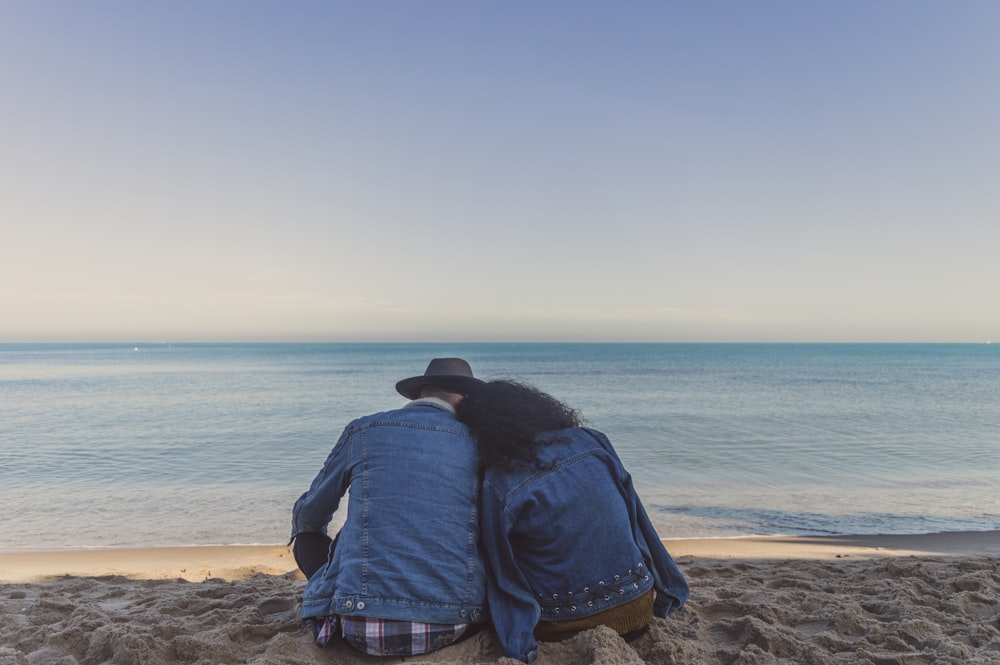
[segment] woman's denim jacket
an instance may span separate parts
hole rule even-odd
[[[345,493],[349,491],[347,519],[336,541],[331,560],[307,581],[302,603],[302,618],[335,614],[452,624],[486,621],[485,570],[478,539],[479,482],[475,441],[445,406],[423,399],[400,409],[357,419],[347,426],[309,490],[296,501],[293,511],[292,538],[303,532],[324,532]]]
[[[548,443],[540,447],[541,468],[510,472],[486,470],[483,488],[482,536],[492,573],[487,589],[491,615],[506,655],[530,663],[539,651],[532,632],[538,621],[557,621],[583,618],[635,599],[655,587],[654,614],[660,618],[681,607],[690,593],[684,577],[658,537],[632,485],[632,481],[606,436],[596,430],[573,428],[546,435]]]

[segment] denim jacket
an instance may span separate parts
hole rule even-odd
[[[478,541],[479,482],[475,441],[444,405],[421,399],[402,408],[361,418],[348,425],[307,492],[296,501],[293,509],[292,538],[303,532],[324,532],[345,493],[350,492],[346,521],[336,541],[331,560],[308,580],[302,602],[302,618],[335,614],[451,624],[486,621],[485,592],[485,567]]]
[[[532,631],[539,620],[556,621],[583,618],[632,600],[655,588],[654,614],[660,618],[681,607],[690,593],[687,583],[652,526],[628,474],[606,436],[595,430],[573,428],[546,435],[549,442],[538,450],[544,468],[510,472],[486,470],[483,488],[482,535],[492,574],[487,588],[491,615],[506,656],[531,663],[539,651]]]

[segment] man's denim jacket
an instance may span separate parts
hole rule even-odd
[[[449,410],[431,401],[415,401],[400,409],[361,418],[349,423],[308,491],[297,500],[293,508],[292,538],[303,532],[324,532],[345,493],[349,491],[347,519],[336,541],[332,559],[307,582],[302,604],[302,618],[339,614],[436,623],[456,624],[489,620],[485,605],[485,570],[478,539],[479,482],[475,441]]]
[[[506,655],[530,663],[539,651],[532,631],[538,621],[560,621],[585,617],[628,602],[655,588],[654,614],[660,618],[681,607],[689,595],[688,584],[656,533],[624,467],[606,436],[595,430],[576,428],[545,435],[550,442],[538,449],[543,468],[509,472],[487,469],[483,487],[482,536],[492,572],[488,587],[488,598],[493,621]]]

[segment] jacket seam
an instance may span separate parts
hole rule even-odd
[[[602,457],[606,455],[604,450],[591,449],[561,460],[554,467],[537,472],[525,478],[515,486],[506,491],[504,494],[498,494],[498,498],[502,498],[506,502],[516,494],[520,492],[527,486],[550,475],[583,459],[590,457]]]

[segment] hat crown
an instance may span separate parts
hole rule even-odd
[[[436,376],[458,376],[473,377],[473,373],[471,367],[468,362],[460,358],[435,358],[430,361],[424,375],[425,377]]]

